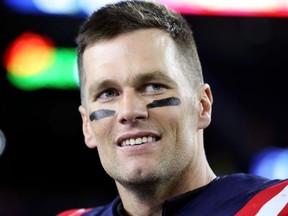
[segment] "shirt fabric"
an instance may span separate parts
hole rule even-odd
[[[288,216],[288,180],[272,180],[262,177],[249,174],[237,173],[239,174],[234,174],[218,177],[208,184],[197,189],[169,199],[164,202],[162,214],[164,216],[185,216],[189,215],[204,216],[256,216]],[[120,197],[118,196],[110,203],[99,207],[83,209],[75,209],[64,211],[56,216],[127,216],[123,207]]]

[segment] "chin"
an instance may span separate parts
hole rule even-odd
[[[123,187],[131,191],[133,191],[136,193],[140,193],[140,195],[149,194],[153,193],[157,190],[154,190],[159,186],[159,182],[161,182],[160,178],[155,176],[147,176],[139,175],[141,176],[132,177],[124,179],[121,179],[117,180]]]

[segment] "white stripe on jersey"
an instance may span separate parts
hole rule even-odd
[[[287,205],[288,201],[288,186],[286,186],[286,187],[271,199],[266,203],[261,208],[256,215],[257,216],[277,216],[286,205]]]

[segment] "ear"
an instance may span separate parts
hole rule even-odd
[[[204,129],[208,127],[211,121],[212,108],[213,98],[211,90],[209,85],[207,84],[203,84],[205,85],[201,86],[199,97],[200,97],[199,100],[200,103],[199,112],[198,129]]]
[[[89,117],[85,108],[81,105],[80,105],[78,109],[81,115],[82,119],[82,131],[84,136],[85,142],[87,147],[91,148],[95,148],[97,146],[96,141],[94,134],[94,133],[91,126]]]

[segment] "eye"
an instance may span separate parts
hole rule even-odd
[[[120,94],[114,89],[109,89],[107,90],[106,90],[100,93],[98,97],[100,99],[107,99],[118,96]]]
[[[145,86],[144,91],[144,92],[149,93],[155,93],[162,92],[165,88],[165,86],[161,84],[153,83],[151,84],[149,84]]]

